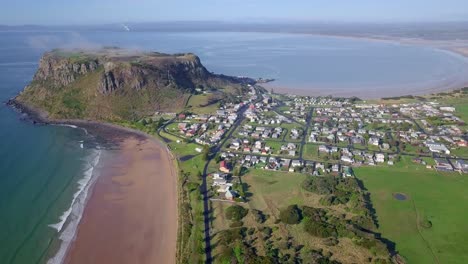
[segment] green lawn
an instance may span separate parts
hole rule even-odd
[[[466,147],[458,147],[460,148],[453,149],[451,150],[451,154],[455,156],[464,158],[468,158],[468,148]]]
[[[362,180],[365,186],[370,192],[373,205],[376,210],[379,224],[379,231],[385,237],[396,243],[396,250],[409,261],[407,263],[468,263],[468,252],[467,248],[468,226],[467,222],[468,214],[468,175],[461,175],[457,173],[439,173],[433,170],[424,169],[424,166],[412,164],[409,157],[403,157],[402,162],[392,167],[363,167],[355,169],[356,176]],[[418,219],[429,219],[432,223],[432,227],[428,229],[418,226]],[[393,198],[392,194],[397,192],[404,193],[410,198],[405,201],[399,201]]]
[[[243,181],[248,184],[248,192],[253,194],[249,203],[251,207],[264,211],[270,214],[276,214],[278,209],[295,203],[303,206],[306,192],[300,187],[306,176],[302,174],[272,171],[251,169],[243,178]]]
[[[189,109],[189,111],[199,114],[204,114],[215,113],[218,108],[218,103],[215,103],[208,105],[209,96],[210,95],[203,94],[199,94],[201,95],[192,95],[189,100],[187,104],[187,106]],[[202,105],[206,105],[208,106],[203,107],[200,106]]]
[[[306,144],[302,147],[304,148],[303,153],[303,158],[307,160],[321,160],[323,159],[319,157],[318,152],[319,145],[313,144]]]

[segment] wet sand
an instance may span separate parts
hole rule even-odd
[[[98,263],[175,263],[176,253],[177,225],[177,204],[176,175],[171,158],[165,147],[158,142],[139,135],[126,135],[120,138],[118,145],[103,162],[103,168],[95,185],[91,196],[87,204],[75,238],[66,256],[65,263],[89,264]]]

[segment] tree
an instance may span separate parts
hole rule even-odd
[[[203,158],[205,161],[209,160],[211,152],[210,147],[206,145],[203,148],[203,153],[202,151]]]
[[[241,167],[237,166],[236,166],[233,171],[233,175],[236,176],[242,176],[240,175],[241,173]]]
[[[256,222],[261,224],[265,222],[266,218],[262,211],[254,209],[252,209],[252,213]]]
[[[225,213],[227,218],[230,220],[237,221],[239,221],[247,215],[248,211],[249,210],[244,208],[244,207],[238,205],[234,205],[227,208]]]
[[[284,209],[285,210],[280,211],[280,219],[283,223],[290,224],[297,224],[301,221],[302,217],[302,215],[301,211],[298,207],[297,205],[291,205]]]

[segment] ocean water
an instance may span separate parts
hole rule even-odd
[[[377,94],[381,96],[419,92],[446,85],[455,87],[467,80],[467,61],[459,56],[429,48],[370,41],[298,35],[247,33],[172,33],[140,32],[44,32],[0,32],[0,101],[4,102],[19,93],[31,79],[38,65],[38,60],[43,52],[55,48],[96,48],[104,46],[114,46],[171,53],[180,52],[193,52],[199,55],[205,66],[211,71],[232,75],[254,77],[277,78],[273,85],[340,95]],[[105,154],[91,135],[80,129],[60,126],[38,126],[22,120],[22,116],[4,105],[0,106],[0,263],[46,263],[52,256],[51,263],[59,263],[73,235],[82,212],[88,189],[99,166],[99,162]]]
[[[83,196],[99,159],[101,152],[97,147],[94,138],[81,129],[62,126],[40,126],[21,120],[23,116],[2,104],[0,110],[0,263],[44,263],[49,258],[50,250],[59,247],[58,232],[63,230],[65,222],[73,223],[72,219],[76,219],[80,211],[77,207],[72,214],[71,207],[72,203],[78,204],[79,198]],[[4,38],[0,32],[0,101],[4,102],[19,92],[31,79],[36,69],[40,51],[28,48],[21,37]]]
[[[169,53],[182,52],[193,52],[199,55],[205,66],[211,71],[237,76],[272,78],[277,80],[271,86],[292,88],[320,94],[342,95],[346,96],[359,95],[366,97],[376,97],[425,93],[446,88],[459,88],[468,83],[468,60],[459,55],[427,47],[414,46],[378,41],[293,34],[249,33],[173,33],[151,32],[98,32],[64,33],[59,34],[42,32],[28,38],[28,42],[39,47],[87,47],[114,46],[145,50],[152,50]]]

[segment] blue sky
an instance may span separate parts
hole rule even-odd
[[[138,22],[184,20],[222,20],[235,21],[258,20],[295,20],[349,22],[396,22],[419,21],[453,21],[468,20],[468,0],[165,0],[50,0],[8,0],[0,4],[0,24],[87,24],[125,22]]]

